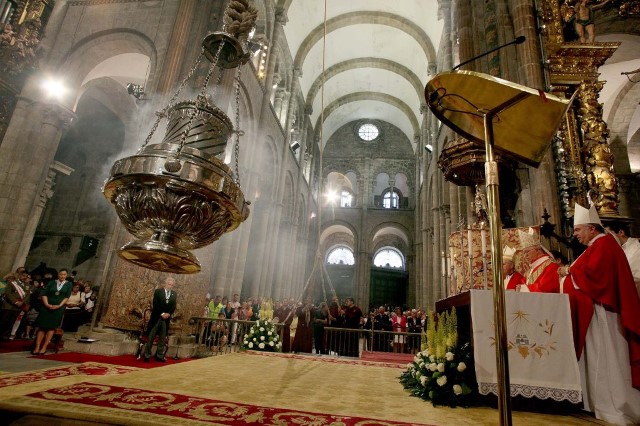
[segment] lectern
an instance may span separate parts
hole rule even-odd
[[[469,71],[451,71],[438,74],[429,81],[425,88],[425,97],[430,109],[438,119],[462,136],[485,147],[485,177],[490,228],[495,332],[498,393],[498,405],[501,425],[511,425],[510,383],[509,379],[504,294],[502,270],[501,223],[500,219],[498,167],[494,157],[494,148],[504,154],[533,167],[538,167],[572,100],[559,98],[555,96],[481,73]]]

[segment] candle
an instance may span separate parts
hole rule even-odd
[[[446,276],[446,263],[445,252],[443,251],[441,251],[441,275],[442,277]]]
[[[486,244],[486,232],[483,228],[481,231],[481,240],[482,254],[483,260],[486,256],[487,251]]]
[[[472,240],[472,231],[470,227],[468,229],[468,257],[471,259],[473,257],[472,252],[472,245],[473,247]]]

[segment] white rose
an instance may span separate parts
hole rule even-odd
[[[248,340],[245,339],[243,343],[246,345],[248,344]]]
[[[264,327],[260,327],[259,331],[260,330],[262,332],[266,331],[265,330]]]
[[[456,384],[454,385],[453,386],[453,390],[454,394],[458,395],[462,394],[462,387],[460,385]]]
[[[427,376],[422,376],[420,379],[421,384],[424,386],[426,386],[426,385],[428,378]]]
[[[424,368],[425,364],[422,360],[419,364],[420,369],[421,368]]]
[[[443,375],[437,378],[437,384],[440,386],[444,386],[447,382],[447,377]]]
[[[263,341],[265,340],[265,336],[260,336],[260,340]]]
[[[431,362],[435,362],[435,355],[431,355],[430,354],[429,359]]]
[[[445,367],[444,363],[439,363],[437,366],[437,370],[440,372],[444,372],[445,371]]]
[[[410,363],[406,366],[409,370],[413,369],[413,366],[415,366],[411,363]]]
[[[277,343],[276,346],[278,348],[279,348],[283,345],[281,343]]]
[[[433,363],[432,363],[428,365],[428,369],[433,372],[435,372],[437,369],[437,364]]]
[[[250,328],[250,333],[254,333],[254,331],[255,331],[253,327]]]
[[[457,369],[459,372],[463,372],[466,368],[466,364],[464,362],[460,362],[457,367]]]
[[[272,341],[270,341],[269,344],[272,348],[274,346],[274,342]]]
[[[448,361],[452,361],[454,358],[454,354],[450,352],[447,352],[445,355],[445,359]]]
[[[270,336],[273,334],[272,331],[268,331],[268,333],[266,333]]]
[[[253,346],[254,346],[252,342],[249,342],[248,346],[249,348],[253,348]]]
[[[246,340],[248,338],[248,334],[245,334],[244,337]]]
[[[418,379],[422,377],[422,373],[418,371],[416,371],[415,374],[415,378]]]
[[[420,362],[420,357],[416,355],[415,357],[414,355],[413,361],[416,363]]]
[[[254,341],[252,342],[257,342],[257,338],[254,337],[252,340]]]
[[[261,349],[264,349],[265,345],[264,343],[261,343],[257,346]]]

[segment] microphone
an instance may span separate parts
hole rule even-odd
[[[492,53],[507,46],[515,44],[522,44],[527,38],[522,35],[517,37],[513,40],[505,44],[499,46],[489,51],[483,53],[470,59],[459,64],[452,69],[452,72],[460,67]]]

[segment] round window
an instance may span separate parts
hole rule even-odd
[[[376,126],[370,123],[368,123],[360,126],[358,130],[358,134],[361,139],[365,141],[371,141],[377,138],[379,134],[379,130]]]

